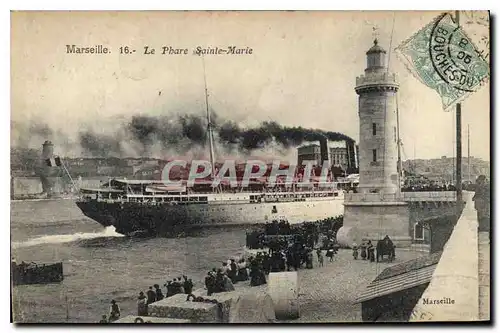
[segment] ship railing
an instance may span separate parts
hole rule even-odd
[[[414,201],[456,201],[456,192],[452,191],[438,191],[434,192],[411,192],[389,193],[346,193],[344,196],[344,200],[347,202],[379,202]]]
[[[88,197],[87,200],[97,200],[98,202],[115,203],[135,202],[136,203],[154,204],[169,203],[173,204],[180,203],[207,203],[209,200],[206,194],[215,194],[212,192],[205,193],[179,194],[171,195],[173,194],[153,194],[149,195],[135,194],[130,194],[111,198],[102,196],[98,196],[95,198]],[[304,199],[309,198],[332,197],[339,197],[339,192],[331,189],[320,190],[313,191],[295,192],[292,191],[280,192],[279,191],[273,192],[248,192],[260,197],[275,198],[273,197],[293,198],[295,197]]]
[[[428,192],[402,192],[402,196],[405,201],[456,201],[456,191],[430,191]]]

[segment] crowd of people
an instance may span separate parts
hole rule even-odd
[[[454,184],[444,181],[436,181],[425,179],[411,180],[413,179],[407,179],[401,187],[401,191],[406,192],[410,192],[445,191],[456,191],[456,187]]]
[[[356,242],[352,246],[352,253],[354,260],[357,260],[359,255],[362,260],[367,260],[373,262],[383,260],[384,256],[388,256],[388,260],[391,261],[395,259],[396,254],[395,249],[396,247],[388,235],[386,235],[383,239],[379,240],[374,246],[370,240],[364,240],[358,248]]]
[[[257,277],[255,282],[250,285],[258,285],[263,278],[258,278],[262,272],[264,277],[271,272],[277,272],[294,270],[298,270],[304,266],[308,269],[313,268],[313,254],[315,249],[318,258],[318,262],[320,266],[324,265],[324,256],[333,261],[339,247],[335,241],[335,232],[342,224],[342,216],[315,222],[308,222],[295,225],[291,225],[286,221],[274,221],[266,224],[262,230],[254,231],[247,234],[247,247],[251,249],[262,249],[267,248],[269,252],[259,251],[256,256],[249,258],[250,266],[250,275]],[[320,235],[324,236],[323,242],[320,242]],[[327,252],[323,256],[323,251]]]
[[[191,279],[184,275],[182,277],[174,278],[173,280],[169,280],[163,285],[166,289],[166,295],[164,295],[159,285],[154,283],[154,286],[150,286],[146,293],[146,295],[142,290],[139,294],[137,299],[138,311],[137,310],[138,316],[148,316],[148,306],[153,303],[161,300],[166,297],[170,297],[179,294],[191,294],[194,286],[194,284]]]
[[[145,294],[143,291],[139,292],[137,299],[137,316],[148,316],[148,306],[153,303],[161,300],[166,297],[170,297],[177,294],[191,294],[193,290],[194,284],[191,279],[184,275],[182,278],[180,277],[169,280],[163,285],[167,291],[165,296],[159,284],[155,284],[148,289]],[[108,323],[116,321],[120,318],[120,309],[115,300],[112,299],[109,314],[109,316],[103,315],[99,323]]]
[[[272,222],[266,223],[261,230],[255,230],[246,234],[246,244],[248,249],[257,249],[272,248],[281,246],[280,242],[302,242],[306,244],[310,247],[314,247],[314,244],[318,243],[322,227],[322,223],[306,222],[300,224],[292,225],[286,220],[273,220]]]
[[[276,221],[266,224],[264,230],[247,233],[247,248],[263,249],[247,259],[230,259],[221,263],[220,268],[214,268],[208,272],[204,280],[208,296],[221,292],[233,291],[237,283],[244,281],[249,281],[250,286],[259,286],[267,283],[266,275],[272,272],[296,271],[302,268],[313,269],[314,250],[316,253],[319,266],[324,266],[324,257],[328,258],[331,263],[337,254],[339,246],[335,242],[335,232],[328,230],[322,244],[319,246],[322,229],[329,229],[331,225],[341,221],[341,217],[334,219],[330,219],[322,224],[314,223],[306,223],[291,226],[287,221]],[[194,283],[184,275],[169,281],[163,285],[166,289],[166,296],[158,284],[149,287],[145,294],[142,290],[137,298],[137,316],[148,316],[148,306],[155,302],[177,294],[192,294]],[[99,323],[105,323],[115,321],[120,318],[120,309],[117,303],[113,300],[110,309],[109,319],[105,314]]]
[[[237,261],[233,259],[223,262],[220,268],[214,268],[208,272],[205,278],[205,286],[210,296],[214,293],[234,290],[234,284],[250,280],[250,286],[258,286],[267,283],[265,276],[272,272],[296,271],[302,268],[312,269],[315,250],[319,265],[323,267],[325,255],[332,263],[339,247],[335,241],[335,232],[329,230],[322,245],[319,245],[321,231],[342,220],[341,217],[318,223],[306,223],[291,225],[285,220],[279,221],[275,220],[266,224],[262,230],[247,233],[246,248],[262,250],[247,259],[241,259]]]
[[[235,290],[234,285],[242,281],[249,281],[251,286],[259,286],[267,283],[266,277],[270,272],[296,271],[302,268],[313,269],[313,248],[306,247],[303,243],[297,242],[292,243],[281,243],[284,247],[257,252],[255,256],[250,256],[246,261],[243,257],[237,261],[233,259],[223,262],[221,268],[214,268],[208,272],[205,278],[205,286],[209,296],[215,293],[224,292]],[[333,247],[325,252],[332,262],[339,247]],[[324,261],[323,250],[318,248],[316,251],[320,267],[324,265]]]
[[[241,281],[247,281],[249,278],[249,274],[246,259],[240,258],[237,263],[235,259],[230,259],[226,262],[222,262],[221,268],[214,268],[208,272],[205,278],[205,286],[207,290],[207,295],[209,296],[215,293],[235,290],[234,284]]]
[[[357,244],[353,244],[352,248],[353,250],[353,256],[354,260],[357,260],[359,255],[360,255],[361,259],[364,260],[369,260],[370,262],[374,262],[375,260],[375,248],[369,239],[368,241],[364,242],[358,247]]]

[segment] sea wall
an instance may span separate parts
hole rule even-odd
[[[15,177],[11,180],[12,182],[11,187],[12,195],[16,196],[23,195],[29,195],[43,192],[42,183],[39,177]]]
[[[439,262],[434,272],[429,285],[420,298],[411,315],[410,321],[473,321],[479,319],[479,280],[478,264],[479,260],[478,249],[478,224],[471,193],[464,192],[464,199],[466,199],[466,205],[445,246]]]
[[[409,232],[409,225],[410,213],[406,202],[396,202],[385,201],[381,202],[344,202],[344,218],[343,227],[339,229],[338,233],[348,236],[350,230],[352,237],[345,237],[344,242],[355,242],[360,237],[363,239],[368,239],[375,243],[386,236],[389,236],[395,245],[399,248],[409,247],[411,244],[411,238]],[[347,228],[356,228],[354,229],[347,230]],[[352,243],[347,245],[351,247]]]
[[[39,194],[43,192],[42,182],[40,177],[11,177],[11,194],[14,198],[19,197]],[[49,177],[48,182],[53,193],[57,193],[72,192],[72,185],[70,179],[59,177]],[[108,180],[110,177],[88,177],[90,178],[73,179],[77,187],[96,188],[100,186],[101,182]]]

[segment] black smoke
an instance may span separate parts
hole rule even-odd
[[[54,131],[45,123],[39,118],[34,118],[28,123],[26,123],[13,120],[11,122],[11,144],[13,147],[24,148],[28,149],[39,148],[46,138],[50,138],[54,136]],[[37,141],[36,146],[33,146],[33,139]]]
[[[308,141],[322,141],[325,137],[329,140],[334,141],[345,141],[349,143],[354,143],[353,139],[339,132],[326,131],[315,129],[307,129],[300,127],[291,127],[283,126],[275,122],[264,122],[256,128],[240,128],[234,121],[227,121],[220,126],[217,131],[219,139],[223,144],[238,144],[240,149],[248,151],[265,147],[268,144],[273,141],[277,142],[285,148],[290,148],[301,144]]]
[[[145,157],[168,158],[170,153],[183,154],[195,149],[203,150],[207,142],[207,120],[204,115],[190,114],[183,113],[164,116],[136,115],[126,119],[115,120],[111,126],[99,125],[80,130],[76,137],[76,143],[80,149],[79,154],[86,157]],[[286,149],[293,148],[305,142],[312,141],[317,141],[321,143],[326,139],[333,141],[346,141],[349,152],[354,152],[354,140],[344,134],[338,132],[290,126],[285,126],[273,121],[267,121],[253,127],[246,127],[232,120],[222,118],[212,111],[212,126],[214,133],[215,144],[219,147],[228,151],[236,150],[244,154],[251,154],[255,150],[266,148],[271,144]],[[29,130],[50,140],[53,133],[50,127],[40,122],[35,126],[30,126]],[[59,138],[58,142],[59,146],[65,141],[74,144],[75,138],[71,139],[60,138],[62,134],[58,132]],[[352,164],[354,166],[354,154],[350,153]],[[59,152],[65,147],[57,147]],[[69,144],[66,151],[71,151]]]
[[[113,156],[118,151],[120,151],[120,142],[114,137],[109,135],[101,134],[97,134],[91,131],[79,132],[79,140],[81,147],[93,157],[98,157]]]
[[[345,141],[349,158],[348,167],[348,171],[354,171],[355,167],[354,140],[346,135],[338,132],[329,131],[325,131],[317,129],[306,129],[302,127],[291,127],[283,126],[275,122],[264,122],[259,126],[255,128],[240,128],[237,123],[231,121],[227,121],[218,128],[218,136],[220,141],[224,144],[238,144],[241,150],[250,153],[252,150],[262,148],[274,141],[278,143],[285,148],[289,148],[297,146],[308,141],[319,141],[321,146],[322,160],[328,160],[327,144],[327,140],[334,141]]]

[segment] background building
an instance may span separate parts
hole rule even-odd
[[[299,166],[302,165],[303,161],[311,161],[309,160],[315,161],[316,166],[321,164],[321,149],[319,144],[317,144],[313,143],[313,144],[304,145],[297,148],[298,154],[298,160],[297,162]]]
[[[343,170],[345,171],[347,169],[348,165],[348,155],[347,148],[345,147],[334,147],[330,148],[330,161],[332,166],[339,167]]]

